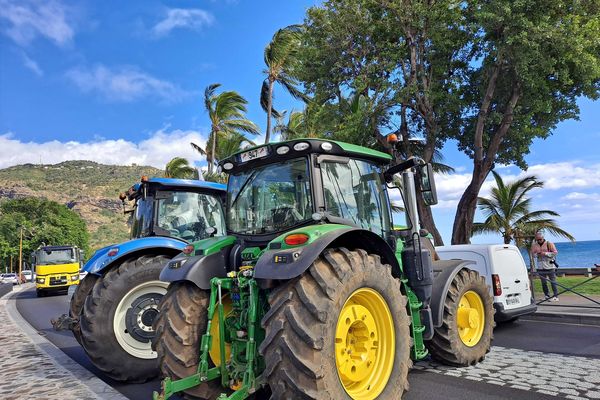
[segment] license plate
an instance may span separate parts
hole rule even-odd
[[[513,296],[515,297],[509,297],[506,299],[507,305],[512,305],[519,304],[520,302],[520,298],[517,296]]]
[[[247,162],[256,159],[260,158],[265,157],[268,155],[268,148],[265,146],[242,153],[240,157],[242,162]]]

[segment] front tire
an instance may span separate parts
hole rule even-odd
[[[200,341],[207,328],[207,309],[209,304],[210,292],[202,290],[190,282],[175,282],[170,285],[160,304],[160,313],[155,321],[154,328],[156,333],[152,344],[158,355],[158,359],[162,375],[176,380],[190,376],[197,372],[200,354]],[[215,398],[223,391],[217,379],[196,386],[185,391],[186,397],[206,400]],[[217,342],[213,338],[213,345]]]
[[[144,382],[158,375],[158,365],[156,354],[151,348],[151,340],[154,335],[152,327],[153,321],[158,313],[158,305],[162,297],[166,292],[167,284],[159,280],[160,271],[170,258],[163,255],[155,256],[146,255],[126,261],[109,271],[95,283],[91,292],[86,298],[80,320],[82,345],[94,365],[111,378],[119,381],[137,383]]]
[[[267,335],[258,349],[265,359],[266,367],[265,374],[272,393],[271,399],[351,399],[372,400],[376,398],[387,399],[399,399],[408,386],[407,375],[411,364],[409,324],[405,299],[400,290],[400,281],[392,276],[390,266],[381,264],[379,256],[366,253],[362,250],[350,251],[344,248],[326,250],[302,276],[285,283],[271,293],[269,297],[270,309],[261,321]]]
[[[72,319],[77,320],[77,323],[73,326],[72,331],[75,338],[80,345],[82,344],[81,331],[79,321],[87,296],[91,293],[94,285],[99,278],[99,276],[94,274],[87,274],[77,287],[72,297],[70,302],[69,315]]]
[[[433,358],[446,364],[457,366],[464,366],[473,365],[483,360],[490,349],[493,336],[494,316],[493,299],[483,277],[474,271],[462,269],[454,278],[446,295],[444,306],[443,322],[441,327],[435,329],[434,337],[426,344]]]

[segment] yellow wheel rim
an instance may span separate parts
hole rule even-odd
[[[212,319],[210,333],[212,337],[212,343],[210,351],[209,349],[209,354],[212,361],[217,368],[221,365],[220,358],[221,353],[220,350],[219,323],[218,304]],[[232,311],[232,304],[229,295],[224,295],[222,299],[224,314],[226,318]],[[225,345],[225,359],[228,360],[231,354],[231,346],[228,342]]]
[[[478,344],[483,334],[485,323],[485,311],[483,302],[480,296],[475,291],[468,291],[461,297],[457,312],[457,323],[459,335],[462,342],[468,347],[472,347]]]
[[[385,389],[393,369],[395,354],[395,332],[393,319],[386,301],[377,291],[369,288],[362,288],[355,291],[346,301],[339,315],[336,328],[335,345],[335,358],[338,375],[345,390],[350,397],[355,400],[373,400]]]

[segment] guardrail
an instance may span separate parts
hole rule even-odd
[[[590,268],[560,268],[556,270],[556,274],[558,277],[561,270],[582,270],[587,271],[587,279],[571,287],[565,286],[558,282],[554,282],[560,289],[557,295],[560,295],[569,292],[587,300],[594,305],[581,305],[549,304],[543,304],[549,302],[549,298],[542,299],[541,301],[536,301],[536,304],[539,305],[559,307],[580,308],[600,309],[600,301],[596,300],[573,289],[575,289],[600,277],[600,266]],[[546,281],[549,287],[551,282],[548,278],[535,272],[532,275]],[[533,278],[530,275],[530,281],[533,282],[531,278]],[[582,275],[580,273],[576,275]]]
[[[574,275],[590,277],[592,277],[596,270],[598,269],[593,267],[581,268],[567,268],[559,267],[556,271],[556,275],[562,277]]]

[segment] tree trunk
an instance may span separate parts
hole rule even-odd
[[[481,165],[477,165],[474,169],[471,182],[467,187],[461,198],[457,207],[457,211],[455,216],[451,243],[452,245],[461,244],[470,244],[470,240],[472,233],[472,228],[474,220],[474,215],[476,210],[478,194],[491,168],[485,168]]]
[[[267,123],[265,140],[265,144],[270,142],[270,138],[271,126],[272,110],[273,88],[273,84],[274,84],[273,80],[269,76],[269,87],[267,114]]]
[[[212,143],[211,147],[212,147],[210,160],[209,167],[209,174],[212,174],[213,172],[214,163],[216,151],[217,132],[218,131],[213,129],[212,135],[213,137]]]
[[[431,207],[425,205],[419,193],[418,198],[421,198],[421,201],[417,201],[418,211],[420,220],[422,227],[428,230],[432,235],[434,239],[434,244],[437,246],[443,246],[444,244],[443,240],[435,224],[432,212],[431,211]]]

